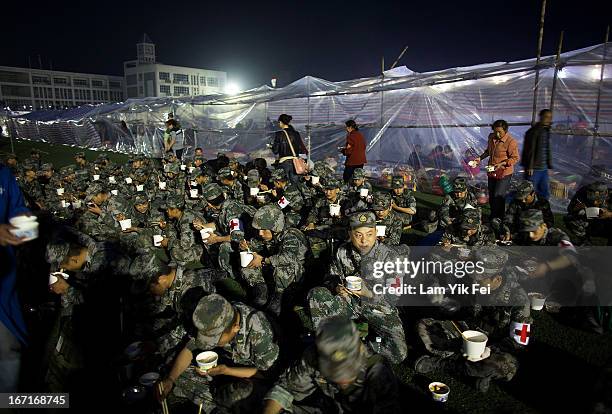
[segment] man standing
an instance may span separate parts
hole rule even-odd
[[[539,198],[547,200],[549,197],[549,186],[548,169],[552,169],[552,157],[550,145],[550,130],[552,122],[552,111],[549,109],[544,109],[539,112],[540,121],[528,130],[525,135],[523,150],[521,158],[521,164],[525,169],[525,178],[533,183],[536,192]]]
[[[367,161],[366,158],[366,147],[365,140],[362,134],[359,132],[358,127],[354,120],[349,120],[345,122],[347,134],[346,144],[341,151],[346,156],[345,167],[343,178],[344,182],[347,183],[351,180],[354,170],[358,168],[362,168]]]
[[[7,222],[10,218],[29,213],[24,203],[23,196],[15,179],[9,168],[0,163],[0,392],[16,392],[20,366],[19,343],[25,341],[25,322],[23,318],[15,286],[16,282],[16,259],[13,247],[23,243],[22,239],[15,237],[10,231],[14,227]]]

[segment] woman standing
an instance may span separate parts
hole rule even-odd
[[[362,168],[366,162],[366,146],[364,137],[359,131],[358,127],[354,120],[349,120],[345,122],[347,134],[345,147],[344,145],[341,150],[346,157],[345,166],[343,177],[344,182],[347,183],[352,179],[353,173],[357,168]]]
[[[518,144],[508,131],[508,123],[504,120],[496,120],[492,126],[493,132],[489,134],[487,148],[479,157],[474,160],[477,164],[482,160],[489,157],[487,168],[488,180],[489,202],[491,210],[491,219],[498,218],[503,220],[505,213],[505,198],[508,191],[513,171],[513,167],[519,160]]]
[[[286,114],[281,114],[278,119],[281,130],[276,132],[274,138],[272,148],[273,153],[278,156],[278,167],[285,170],[290,181],[296,184],[298,176],[295,170],[293,161],[300,155],[308,153],[299,133],[290,124],[292,117]]]

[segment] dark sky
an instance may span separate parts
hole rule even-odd
[[[27,1],[4,2],[2,8],[2,41],[0,65],[28,66],[28,55],[33,67],[38,67],[38,54],[42,56],[43,67],[48,68],[51,60],[53,69],[122,75],[122,62],[135,58],[135,44],[145,31],[156,44],[158,60],[163,63],[223,70],[243,87],[254,87],[267,82],[275,74],[281,86],[308,74],[334,81],[380,74],[382,55],[389,67],[406,44],[410,47],[400,63],[416,71],[425,71],[490,62],[516,60],[535,56],[540,0],[396,1],[256,1],[168,1],[160,3],[131,0],[37,2]],[[606,25],[611,23],[611,13],[604,0],[548,0],[543,54],[554,54],[560,30],[565,29],[565,51],[603,42]]]

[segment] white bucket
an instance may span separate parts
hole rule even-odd
[[[265,202],[265,196],[263,195],[257,195],[257,200],[260,204],[261,203]]]
[[[63,188],[57,188],[56,191],[57,195],[63,195],[65,191],[65,189]]]
[[[94,174],[93,176],[93,180],[96,181],[98,181],[100,179],[100,175],[98,174]]]
[[[115,177],[113,176],[109,176],[108,181],[109,183],[114,184],[116,183]]]
[[[253,260],[254,256],[252,253],[246,251],[242,251],[241,253],[240,251],[240,261],[241,265],[243,268],[248,266],[251,262]]]
[[[159,184],[159,189],[164,190],[166,189],[167,183],[165,182],[160,181]]]
[[[200,230],[200,234],[203,241],[206,241],[214,231],[214,229],[210,228],[207,227]]]
[[[377,225],[376,228],[376,236],[379,237],[385,237],[386,233],[386,226],[384,225]]]
[[[361,189],[360,190],[360,197],[367,197],[369,192],[369,189],[367,188],[363,188]]]
[[[463,352],[464,356],[474,359],[480,358],[483,353],[484,353],[488,339],[487,335],[483,333],[478,331],[469,330],[462,332],[463,344]]]
[[[448,396],[450,392],[450,388],[445,384],[441,382],[433,382],[429,384],[428,388],[432,396],[432,399],[437,402],[445,402],[448,400]]]
[[[189,174],[191,174],[195,171],[195,167],[189,167],[188,170]]]
[[[122,231],[124,231],[132,227],[132,224],[131,219],[127,219],[119,221]]]
[[[256,188],[252,188],[248,189],[250,190],[250,196],[256,196],[259,192],[259,188],[255,187]]]
[[[196,361],[198,368],[199,372],[205,372],[210,369],[216,367],[218,359],[218,354],[212,351],[205,351],[200,353],[196,357]]]
[[[153,238],[153,243],[155,247],[160,247],[162,242],[164,238],[162,235],[154,235]]]
[[[198,189],[196,188],[194,189],[190,189],[190,197],[193,198],[197,198],[198,196]]]
[[[346,286],[348,290],[353,291],[360,291],[362,288],[362,280],[360,277],[354,276],[350,276],[346,277]]]
[[[312,176],[311,179],[312,184],[315,185],[319,183],[320,181],[320,177],[318,176]]]
[[[136,187],[136,191],[138,191],[139,192],[144,190],[144,186],[142,183],[141,185],[137,185]]]
[[[329,206],[330,216],[337,217],[340,215],[340,205],[338,204],[330,204]]]
[[[600,212],[600,208],[598,207],[587,207],[586,210],[586,215],[587,219],[591,219],[599,217]]]
[[[118,194],[118,190],[114,189],[110,191],[112,195],[117,196]]]
[[[66,208],[70,206],[70,203],[64,200],[61,200],[60,205],[61,203],[61,207]]]
[[[180,169],[182,170],[180,171],[185,171],[187,167],[185,164],[181,164]]]
[[[133,182],[132,178],[128,177],[126,179],[125,177],[125,181],[127,184],[131,184]]]
[[[9,223],[14,226],[19,227],[24,224],[37,221],[37,217],[35,216],[30,216],[20,215],[22,216],[17,216],[10,219],[9,218]]]
[[[61,277],[65,280],[69,278],[69,276],[67,273],[61,272],[52,272],[51,274],[50,272],[48,284],[51,285],[55,283],[59,280],[59,277]]]

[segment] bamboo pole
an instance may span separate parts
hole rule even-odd
[[[534,93],[531,124],[533,125],[535,122],[535,118],[537,106],[537,97],[539,86],[539,66],[541,57],[543,37],[544,31],[544,25],[546,9],[546,0],[542,0],[541,14],[540,17],[539,30],[537,51]]]
[[[560,34],[555,64],[553,83],[551,92],[550,111],[554,114],[554,110],[555,98],[556,86],[558,78],[559,67],[560,63],[560,56],[562,48],[564,33],[562,30]]]
[[[408,49],[408,45],[407,47],[406,45],[400,54],[394,62],[390,68],[390,69],[394,69],[407,50]],[[384,71],[384,68],[383,69]]]
[[[604,78],[605,66],[607,51],[607,45],[609,38],[610,27],[608,24],[606,31],[604,43],[603,56],[600,73],[599,86],[598,92],[596,109],[595,122],[593,133],[593,138],[591,156],[591,166],[593,162],[595,143],[596,139],[599,135],[599,122],[601,106],[601,97],[603,89],[603,82]]]

